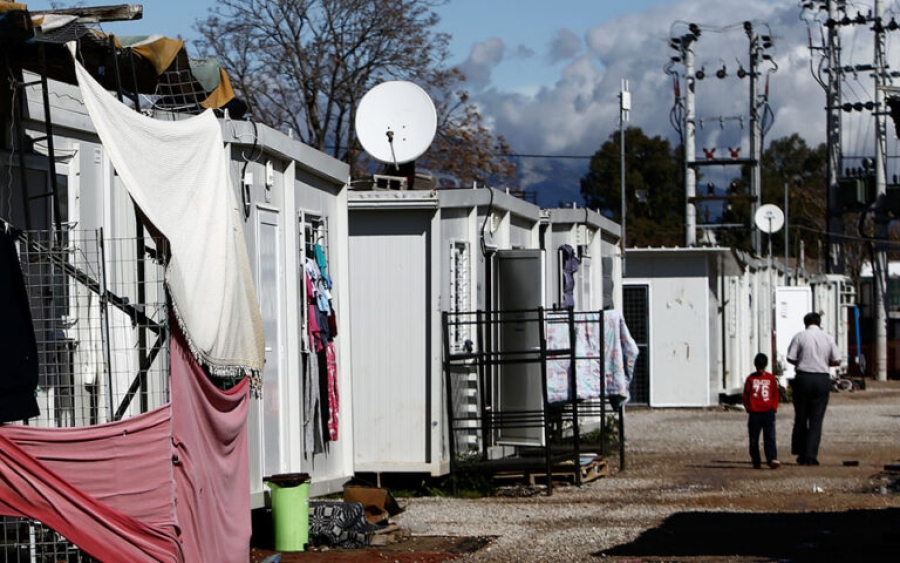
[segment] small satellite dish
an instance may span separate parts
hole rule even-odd
[[[364,149],[374,158],[385,163],[396,165],[414,161],[427,150],[434,138],[437,126],[437,116],[435,107],[431,99],[423,89],[417,85],[406,81],[388,81],[375,86],[365,94],[361,100],[356,114],[355,125],[357,136]]]
[[[784,224],[784,214],[780,208],[773,204],[764,204],[756,211],[754,219],[756,225],[760,230],[769,234],[779,231]]]

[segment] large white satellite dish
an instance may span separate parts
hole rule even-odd
[[[429,95],[418,85],[405,81],[388,81],[375,86],[365,94],[361,100],[356,114],[355,125],[357,136],[364,149],[374,158],[385,163],[396,165],[414,161],[427,150],[434,138],[437,126],[437,116],[435,107]]]
[[[755,214],[754,220],[757,227],[762,231],[771,234],[780,230],[784,224],[784,214],[780,208],[773,204],[764,204],[758,208]]]

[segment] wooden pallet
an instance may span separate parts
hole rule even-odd
[[[551,480],[553,485],[576,485],[579,472],[582,484],[595,480],[608,475],[608,461],[604,458],[598,457],[591,461],[577,466],[573,463],[557,463],[552,465],[550,475]],[[508,483],[510,482],[533,486],[547,483],[547,475],[546,467],[540,467],[534,463],[527,467],[499,470],[492,473],[495,481]]]

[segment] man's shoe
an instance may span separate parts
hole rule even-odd
[[[808,461],[806,457],[804,456],[799,456],[796,461],[798,465],[808,465]]]
[[[776,460],[771,460],[773,461],[768,462],[768,466],[772,469],[778,469],[781,465],[780,461]]]

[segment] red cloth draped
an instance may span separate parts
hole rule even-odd
[[[93,557],[101,561],[161,562],[183,562],[171,527],[153,527],[112,508],[72,485],[65,479],[4,435],[0,434],[0,513],[9,516],[28,517],[37,519],[67,538]]]
[[[225,393],[212,384],[179,336],[173,337],[170,354],[173,406],[174,444],[178,460],[175,466],[176,514],[183,538],[184,560],[190,563],[203,561],[245,563],[249,561],[251,525],[249,461],[246,422],[250,404],[250,380],[246,378]]]
[[[172,402],[154,411],[120,422],[81,428],[51,429],[20,426],[0,426],[0,514],[38,519],[100,561],[159,562],[210,561],[244,563],[249,559],[250,518],[246,418],[249,406],[249,382],[245,379],[227,393],[215,388],[187,349],[179,332],[175,329],[170,349]]]

